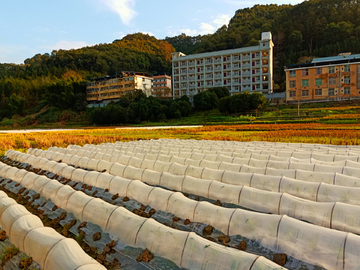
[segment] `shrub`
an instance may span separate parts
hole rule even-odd
[[[268,106],[269,102],[268,101],[264,95],[260,93],[256,93],[250,94],[249,92],[245,92],[243,93],[237,94],[230,97],[225,97],[221,98],[219,104],[218,108],[220,112],[225,113],[242,113],[247,112],[253,110],[264,109]]]
[[[49,110],[37,116],[36,118],[40,124],[47,122],[58,122],[60,118],[61,112],[61,110],[55,107],[51,107]]]
[[[201,110],[208,110],[217,108],[219,100],[217,96],[214,92],[209,91],[205,91],[197,94],[194,97],[194,105],[196,109]]]
[[[216,94],[219,100],[224,97],[230,96],[230,92],[228,88],[226,87],[214,87],[207,90]]]

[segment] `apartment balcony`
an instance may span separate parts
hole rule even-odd
[[[206,72],[213,72],[213,71],[212,67],[211,69],[206,69]]]
[[[181,77],[181,81],[186,81],[187,79],[187,77]]]
[[[243,86],[242,91],[251,91],[251,88],[249,87],[244,87]]]
[[[219,75],[215,75],[214,78],[220,78],[221,80],[222,76],[221,74]]]
[[[215,58],[214,63],[221,63],[221,59],[216,59]]]
[[[181,87],[181,89],[183,89],[188,87],[187,84],[182,84]]]
[[[241,83],[241,81],[233,81],[233,83],[231,84],[236,85],[240,85]]]
[[[187,74],[187,71],[181,71],[180,74]]]
[[[214,85],[217,86],[221,86],[222,84],[222,82],[215,82]]]
[[[187,63],[181,63],[180,66],[183,67],[187,67]]]
[[[250,76],[250,72],[242,72],[242,76]]]
[[[187,72],[191,74],[195,73],[195,69],[194,70],[190,70]]]
[[[207,65],[210,65],[214,62],[210,61],[205,61],[206,66]]]
[[[190,62],[189,61],[188,66],[195,66],[195,62]]]
[[[244,64],[243,63],[242,68],[250,68],[250,64]]]
[[[252,82],[248,79],[244,79],[243,81],[242,79],[243,84],[248,84]]]
[[[189,81],[194,81],[195,79],[195,77],[189,77]]]
[[[259,68],[260,67],[260,63],[256,64],[256,63],[252,65],[252,68]]]
[[[241,69],[241,66],[233,66],[233,68],[234,70]]]
[[[243,55],[242,60],[250,60],[250,56],[244,56]]]
[[[260,54],[256,55],[254,55],[253,54],[252,59],[259,59],[260,58]]]
[[[206,80],[212,80],[214,78],[211,76],[206,76],[206,78],[205,76]]]

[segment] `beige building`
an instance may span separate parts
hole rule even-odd
[[[318,58],[307,64],[301,64],[289,65],[285,67],[286,79],[286,101],[318,101],[351,99],[360,97],[360,55],[351,55],[351,53],[344,53],[334,57]]]
[[[171,87],[172,89],[171,80],[171,76],[169,76],[164,73],[162,74],[157,74],[153,76],[152,94],[154,97],[165,98],[171,98],[172,96],[172,92]]]
[[[152,95],[152,82],[153,78],[149,74],[142,72],[120,72],[115,75],[111,76],[106,76],[90,80],[87,84],[86,90],[87,92],[87,100],[90,105],[102,104],[106,105],[112,101],[117,102],[122,95],[127,93],[132,92],[136,90],[141,90],[148,96]]]
[[[273,88],[273,45],[271,32],[263,32],[259,41],[259,45],[250,47],[203,53],[191,55],[186,55],[180,52],[172,53],[172,68],[173,90],[173,97],[178,98],[184,95],[188,95],[191,101],[194,95],[207,89],[219,86],[225,86],[229,88],[231,95],[245,91],[254,92],[271,93]]]

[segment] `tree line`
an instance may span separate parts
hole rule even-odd
[[[215,109],[219,109],[223,113],[230,113],[235,114],[264,109],[269,105],[268,101],[262,93],[251,93],[247,92],[241,93],[231,96],[229,90],[225,87],[215,87],[194,95],[194,107],[192,108],[188,98],[185,94],[180,99],[170,100],[157,99],[153,97],[148,97],[141,91],[137,91],[124,95],[116,102],[112,102],[106,106],[91,109],[90,119],[93,124],[99,125],[136,124],[144,121],[161,122],[171,119],[175,119],[188,116],[192,111],[203,111]]]
[[[230,96],[229,90],[225,87],[216,87],[208,89],[207,91],[199,93],[194,96],[194,109],[202,111],[216,109],[223,113],[230,114],[246,113],[247,112],[266,109],[269,104],[269,102],[263,94],[256,92],[252,93],[248,92],[244,92]]]
[[[98,125],[108,125],[125,124],[129,123],[133,124],[137,124],[144,121],[159,122],[165,121],[168,119],[174,119],[188,116],[191,111],[191,105],[187,96],[184,96],[176,100],[170,100],[158,99],[151,96],[147,97],[142,91],[133,91],[135,92],[128,93],[121,97],[120,97],[119,101],[110,103],[106,106],[91,109],[90,118],[92,123]]]

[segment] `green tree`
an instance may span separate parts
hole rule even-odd
[[[194,96],[194,105],[196,109],[201,110],[208,110],[217,108],[219,100],[217,96],[214,92],[209,91],[206,91],[199,93]]]

